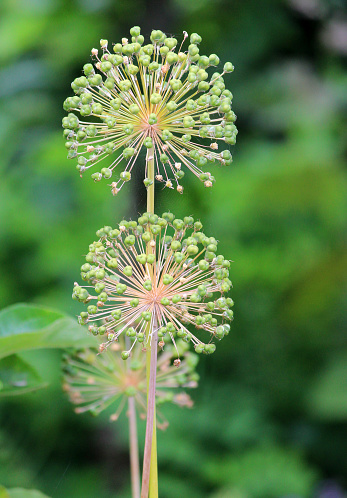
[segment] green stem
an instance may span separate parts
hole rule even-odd
[[[151,323],[153,328],[151,342],[149,341],[150,325],[147,329],[146,358],[147,392],[147,415],[146,434],[144,455],[142,483],[141,498],[158,498],[158,481],[157,458],[156,421],[155,396],[157,361],[157,322],[155,314]],[[154,214],[154,190],[155,186],[154,163],[154,150],[152,148],[147,150],[147,174],[152,183],[147,190],[147,211]],[[155,251],[155,247],[151,250]]]

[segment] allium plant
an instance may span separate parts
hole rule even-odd
[[[166,365],[174,350],[176,356],[165,372],[165,381],[172,387],[185,370],[187,363],[187,353],[182,357],[180,349],[192,343],[195,350],[191,359],[198,353],[210,354],[215,351],[215,344],[229,333],[233,302],[227,294],[231,287],[229,276],[230,261],[217,253],[217,239],[202,232],[202,224],[189,216],[179,219],[169,212],[160,217],[154,213],[155,180],[183,192],[180,182],[187,170],[192,171],[208,188],[214,184],[214,177],[206,169],[214,162],[230,166],[232,159],[230,148],[236,141],[235,115],[231,108],[232,94],[225,86],[224,75],[235,69],[228,61],[219,73],[213,68],[221,63],[217,55],[200,55],[199,46],[202,38],[194,32],[190,37],[190,43],[183,47],[188,35],[185,31],[182,43],[158,30],[151,31],[150,43],[146,44],[138,26],[130,30],[131,42],[126,38],[109,48],[107,40],[100,40],[101,50],[92,49],[92,60],[83,67],[84,76],[77,77],[71,85],[76,95],[65,100],[64,108],[69,114],[63,118],[64,135],[69,158],[76,160],[81,176],[89,169],[94,180],[108,179],[114,196],[131,177],[132,168],[141,166],[141,149],[147,151],[143,169],[147,191],[147,211],[135,221],[122,220],[117,228],[106,226],[97,231],[97,240],[91,244],[81,271],[82,285],[75,283],[72,297],[87,306],[79,315],[79,322],[100,339],[99,356],[92,366],[88,365],[86,353],[80,353],[78,360],[67,360],[74,372],[67,377],[66,387],[76,402],[82,404],[78,410],[94,408],[98,411],[117,398],[128,396],[130,433],[132,488],[133,498],[140,498],[133,455],[137,454],[135,402],[134,392],[126,383],[133,374],[132,367],[135,358],[142,364],[137,373],[136,394],[144,408],[144,388],[147,394],[146,431],[142,478],[141,498],[158,498],[156,435],[156,397],[160,396],[161,366]],[[146,361],[146,388],[143,376]],[[120,357],[110,359],[118,351]],[[190,399],[184,396],[181,401]]]
[[[131,41],[126,38],[110,47],[107,40],[101,40],[101,50],[92,49],[92,62],[83,66],[84,75],[75,79],[71,85],[76,95],[65,100],[64,109],[70,114],[62,119],[69,158],[76,160],[80,174],[90,171],[95,182],[104,178],[109,180],[113,194],[117,194],[124,183],[131,179],[131,173],[142,149],[153,149],[156,178],[172,189],[175,184],[179,193],[184,192],[180,181],[187,170],[193,172],[208,187],[213,186],[214,178],[205,168],[215,162],[225,165],[231,165],[232,157],[227,144],[235,144],[237,132],[235,124],[236,116],[231,109],[232,93],[226,89],[223,76],[234,69],[230,62],[225,63],[220,73],[213,69],[221,64],[217,54],[200,55],[199,45],[202,38],[194,32],[190,37],[190,44],[183,44],[189,34],[184,33],[183,43],[179,44],[177,38],[167,37],[161,30],[153,30],[150,39],[151,43],[146,44],[138,26],[130,29]],[[146,163],[144,184],[148,187],[154,181],[149,176]]]

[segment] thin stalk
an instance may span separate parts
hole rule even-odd
[[[130,458],[131,480],[132,494],[132,498],[140,498],[140,473],[139,462],[138,439],[137,431],[136,414],[135,401],[134,397],[128,397],[128,406],[129,428],[129,440]]]
[[[147,418],[142,481],[141,498],[158,498],[158,481],[157,458],[156,422],[155,396],[157,361],[157,320],[155,314],[155,306],[153,319],[147,329],[146,358],[147,392]],[[147,188],[147,211],[154,214],[154,184],[155,180],[154,169],[154,150],[152,148],[147,150],[147,172],[148,178],[152,180],[152,184]],[[152,327],[152,334],[150,334],[150,327]],[[151,250],[155,251],[155,247]],[[150,335],[152,336],[150,341]]]

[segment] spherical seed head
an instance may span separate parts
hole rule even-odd
[[[101,50],[92,49],[93,64],[88,63],[83,66],[84,75],[75,79],[71,85],[76,95],[65,100],[64,108],[69,114],[63,119],[64,135],[69,158],[77,160],[77,168],[82,175],[90,171],[94,181],[116,177],[111,183],[111,192],[116,195],[129,177],[119,174],[117,168],[130,173],[136,162],[142,149],[148,149],[154,159],[157,177],[163,177],[163,184],[171,189],[175,183],[179,193],[183,192],[175,164],[182,164],[182,173],[190,171],[199,178],[204,167],[209,163],[218,162],[225,165],[232,163],[230,159],[225,160],[216,152],[218,140],[228,149],[236,140],[237,130],[234,124],[236,117],[231,108],[232,95],[225,87],[223,75],[233,70],[232,63],[225,63],[223,73],[214,72],[211,68],[219,63],[218,55],[212,53],[209,57],[199,54],[200,37],[196,32],[191,35],[189,46],[184,51],[183,42],[188,36],[185,32],[182,44],[174,38],[168,38],[161,30],[153,30],[150,38],[152,42],[145,45],[139,26],[130,29],[132,38],[131,43],[126,37],[119,43],[114,44],[110,53],[108,40],[100,40]],[[212,145],[204,144],[204,139],[213,141]],[[148,176],[146,163],[144,177]],[[119,149],[123,149],[123,154],[119,154]],[[214,180],[207,178],[212,185]],[[162,161],[163,154],[167,158]]]
[[[87,324],[94,335],[105,334],[108,340],[104,344],[105,349],[126,334],[132,342],[132,347],[121,356],[127,361],[135,344],[151,343],[153,329],[165,341],[175,341],[176,336],[195,345],[209,344],[224,337],[223,326],[233,319],[233,300],[226,297],[232,285],[229,279],[229,262],[221,255],[217,255],[218,245],[215,238],[206,236],[202,231],[202,224],[189,216],[177,220],[172,213],[165,213],[161,216],[145,213],[136,221],[121,220],[118,230],[107,226],[97,231],[99,239],[90,245],[85,264],[81,268],[81,277],[88,285],[82,286],[75,283],[73,290],[73,298],[87,305],[87,311],[81,312],[79,320],[81,324]],[[199,352],[213,353],[212,346]]]
[[[96,416],[111,405],[115,411],[110,417],[110,421],[116,421],[126,406],[126,402],[129,396],[133,397],[140,414],[146,405],[146,357],[139,348],[130,354],[126,349],[124,337],[120,337],[118,342],[115,342],[108,348],[102,343],[94,349],[80,350],[74,354],[65,354],[63,358],[63,370],[64,376],[63,387],[73,404],[77,406],[75,413],[91,412]],[[197,387],[198,376],[195,370],[199,359],[197,354],[188,350],[188,345],[183,341],[179,339],[176,345],[180,355],[180,365],[177,369],[177,352],[174,346],[160,340],[161,353],[158,358],[156,382],[156,402],[158,406],[166,402],[170,402],[182,406],[190,407],[194,404],[185,390]],[[159,410],[159,428],[166,422]],[[119,361],[119,352],[126,361]]]

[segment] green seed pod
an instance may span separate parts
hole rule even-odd
[[[174,256],[175,262],[177,263],[181,263],[185,258],[184,254],[180,252],[176,252]]]
[[[127,171],[123,171],[122,173],[121,171],[120,178],[125,182],[126,182],[130,181],[131,177],[131,173]]]
[[[167,297],[163,297],[165,298],[162,298],[160,302],[161,302],[161,304],[165,306],[169,306],[170,305],[170,301]]]
[[[168,322],[166,326],[167,331],[173,333],[177,330],[176,329],[173,323],[172,322]]]
[[[209,344],[206,344],[204,348],[204,352],[207,354],[211,354],[215,351],[216,347],[215,344],[211,344],[213,343]]]
[[[87,309],[89,314],[94,315],[92,314],[96,314],[98,310],[97,306],[93,305],[89,305]]]
[[[166,62],[170,65],[174,64],[178,62],[178,55],[175,53],[171,52],[167,54]]]
[[[156,235],[160,233],[161,231],[161,226],[159,225],[151,225],[150,229],[153,234]]]
[[[166,108],[170,111],[168,112],[173,112],[177,109],[178,105],[176,102],[171,101],[166,104]]]
[[[198,86],[198,90],[202,92],[207,92],[209,89],[209,84],[205,81],[201,81]]]
[[[224,64],[224,66],[223,71],[226,72],[232,72],[234,71],[234,67],[232,63],[228,62]]]
[[[132,275],[132,267],[130,266],[126,266],[125,268],[124,266],[123,272],[126,276],[131,277]]]
[[[144,184],[147,189],[150,185],[154,184],[153,183],[153,180],[149,179],[150,178],[145,178],[143,181]]]
[[[121,356],[121,357],[123,360],[127,360],[130,356],[130,352],[126,351],[122,351]]]
[[[159,69],[159,65],[156,61],[152,61],[149,65],[148,67],[149,71],[154,72],[152,71],[157,71]]]
[[[147,137],[144,141],[143,143],[145,147],[149,149],[153,147],[153,142],[151,138],[149,137]]]
[[[105,288],[105,284],[100,282],[95,285],[95,289],[96,293],[100,294],[104,289]]]
[[[169,48],[165,46],[162,46],[160,49],[160,54],[164,57],[168,54],[169,50]]]
[[[139,67],[133,64],[129,64],[128,67],[128,72],[132,75],[136,75],[138,73],[139,69]]]
[[[182,230],[184,227],[184,221],[180,219],[174,219],[172,223],[173,223],[174,228],[177,230]],[[164,215],[163,216],[164,218]]]
[[[141,28],[139,26],[135,26],[130,29],[130,33],[133,37],[137,37],[139,36],[141,32]]]
[[[160,103],[161,99],[162,101],[162,96],[158,93],[153,93],[150,98],[150,102],[155,105]]]
[[[151,321],[152,313],[149,311],[145,311],[141,313],[142,318],[146,321],[148,322]]]
[[[157,120],[157,115],[155,113],[151,113],[148,118],[148,124],[153,125],[157,123],[158,119]]]
[[[194,347],[196,353],[200,354],[204,352],[205,345],[200,343],[198,345],[197,343]]]
[[[147,232],[144,232],[142,236],[142,240],[147,243],[148,242],[150,241],[152,237],[150,232],[146,231]]]
[[[111,70],[112,69],[112,65],[111,62],[107,61],[102,61],[104,62],[101,62],[100,66],[100,70],[105,73]]]
[[[202,40],[201,36],[196,33],[192,33],[190,37],[190,43],[199,44],[200,44]]]
[[[164,42],[165,46],[166,46],[171,50],[175,48],[177,44],[177,39],[175,38],[166,38]]]
[[[117,269],[118,267],[118,262],[116,258],[112,258],[107,262],[107,266],[111,269]]]
[[[93,65],[89,63],[88,63],[83,66],[83,71],[86,77],[87,76],[94,75],[95,73]]]
[[[145,290],[150,291],[152,290],[152,284],[151,280],[147,279],[149,280],[146,280],[143,284],[143,288],[144,286]]]
[[[198,303],[201,302],[201,298],[199,294],[198,293],[194,293],[190,295],[190,301],[194,303]]]
[[[123,295],[126,290],[127,290],[127,286],[124,284],[120,284],[120,283],[116,285],[116,290],[117,294]]]
[[[129,246],[133,246],[135,243],[136,239],[134,235],[127,235],[129,236],[125,237],[124,241],[125,245]]]
[[[103,302],[107,302],[108,298],[108,296],[106,292],[101,292],[98,297],[99,301]]]
[[[118,310],[114,310],[111,312],[111,316],[117,321],[121,319],[122,314],[121,310],[117,309]]]
[[[124,92],[128,92],[130,89],[132,85],[130,81],[128,80],[122,80],[124,81],[120,81],[119,84],[120,89]]]
[[[166,220],[168,223],[172,223],[175,218],[174,214],[169,212],[166,212],[162,214],[162,218]]]
[[[179,91],[182,87],[183,84],[182,84],[181,80],[177,79],[171,79],[170,83],[171,89],[175,92]]]
[[[195,245],[189,245],[187,248],[187,253],[190,255],[196,255],[199,251],[198,247]]]
[[[173,279],[172,275],[166,274],[163,277],[163,281],[164,285],[170,285],[168,284],[172,283]]]
[[[149,264],[153,264],[155,263],[155,259],[156,259],[154,254],[148,254],[147,257],[147,263]]]

